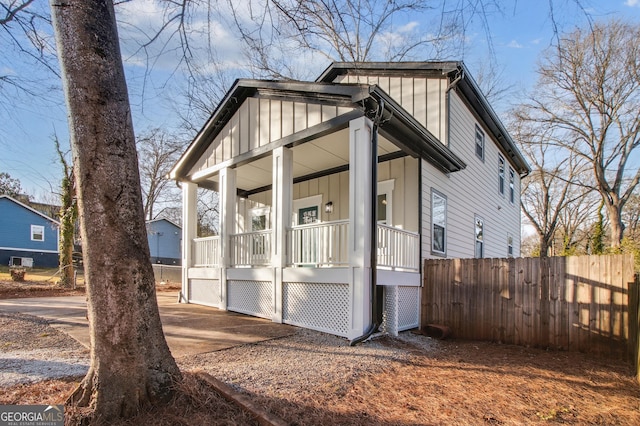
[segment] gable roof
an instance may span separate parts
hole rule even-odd
[[[379,130],[381,134],[413,156],[424,158],[445,172],[455,172],[465,168],[466,164],[378,86],[365,84],[347,84],[319,82],[282,81],[238,79],[227,93],[223,100],[169,173],[171,179],[183,179],[190,169],[205,152],[208,147],[247,98],[252,97],[279,99],[301,102],[321,103],[327,105],[351,107],[361,115],[369,115],[377,110],[380,105],[384,108],[383,115],[389,118]]]
[[[374,72],[379,75],[414,76],[418,73],[424,75],[445,76],[450,80],[449,89],[455,89],[468,101],[476,113],[480,117],[516,168],[521,177],[530,173],[530,167],[501,121],[462,61],[445,61],[443,62],[366,62],[362,63],[342,62],[334,62],[318,77],[317,82],[327,82],[334,81],[338,76],[348,74],[359,74],[366,75]]]
[[[34,213],[59,226],[60,222],[46,215],[27,205],[15,199],[8,195],[4,194],[0,195],[0,199],[4,198],[12,202],[33,213]]]
[[[148,225],[157,222],[163,221],[168,223],[179,229],[183,229],[178,225],[172,221],[168,219],[164,218],[157,218],[159,219],[147,220],[146,223]]]

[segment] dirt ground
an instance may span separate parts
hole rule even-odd
[[[622,361],[600,358],[585,354],[553,351],[481,342],[450,340],[436,342],[434,350],[426,352],[399,340],[384,338],[384,344],[399,345],[412,354],[407,361],[380,360],[389,366],[374,374],[355,372],[337,382],[318,383],[312,392],[304,390],[288,399],[275,399],[259,392],[248,395],[254,403],[293,425],[481,425],[487,424],[518,425],[529,424],[640,425],[640,389],[629,364]],[[223,425],[249,425],[255,423],[246,412],[227,402],[193,375],[186,374],[187,379],[172,403],[144,413],[124,424],[193,425],[200,424]],[[50,380],[0,389],[0,404],[39,404],[62,403],[78,383],[81,378],[70,378],[66,380]],[[40,295],[56,289],[35,290],[43,284],[31,283],[21,295]],[[11,282],[0,282],[0,297],[16,295]]]

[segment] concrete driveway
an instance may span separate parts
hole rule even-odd
[[[250,316],[224,311],[214,308],[191,304],[178,304],[176,293],[160,292],[157,297],[165,336],[174,358],[209,352],[290,335],[294,333],[293,327]],[[66,333],[89,348],[89,330],[86,315],[86,296],[66,297],[29,298],[0,300],[0,312],[29,314],[49,320],[50,325]]]

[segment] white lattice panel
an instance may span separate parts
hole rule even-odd
[[[384,304],[383,321],[382,330],[392,335],[397,336],[398,332],[418,327],[419,325],[419,287],[397,286],[384,286]]]
[[[419,327],[420,287],[397,286],[398,298],[398,331],[402,331]]]
[[[202,279],[189,279],[189,302],[192,303],[218,307],[220,304],[220,280]]]
[[[271,319],[273,310],[272,291],[273,293],[272,283],[268,281],[249,281],[229,280],[227,283],[227,306],[228,310],[247,314],[259,317]]]
[[[397,287],[393,286],[384,286],[384,300],[383,323],[381,327],[381,330],[394,336],[398,336],[398,323],[397,300]]]
[[[349,316],[349,284],[288,282],[283,284],[283,322],[290,324],[346,337],[348,332]]]

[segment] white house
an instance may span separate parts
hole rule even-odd
[[[419,326],[420,310],[421,262],[430,257],[518,257],[520,248],[520,179],[530,168],[462,62],[407,62],[403,63],[333,63],[315,82],[238,80],[169,174],[183,187],[183,300],[218,307],[326,332],[356,340],[380,326],[392,333]],[[220,192],[220,236],[201,238],[197,235],[197,187]]]

